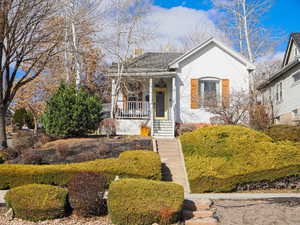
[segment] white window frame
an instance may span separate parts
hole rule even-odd
[[[204,96],[202,93],[204,93],[204,87],[205,86],[201,85],[201,81],[218,81],[217,86],[217,105],[215,106],[220,106],[221,104],[222,89],[222,85],[221,83],[222,79],[214,77],[205,77],[203,78],[199,78],[198,81],[198,86],[199,90],[197,94],[198,94],[198,97],[200,100],[199,108],[208,108],[208,106],[205,106],[204,103],[205,103]]]
[[[275,85],[275,101],[277,104],[282,102],[283,100],[283,83],[282,81],[278,83]]]

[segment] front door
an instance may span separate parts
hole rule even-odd
[[[154,110],[155,115],[155,119],[161,120],[166,119],[167,119],[167,98],[167,89],[165,88],[155,88],[154,91],[154,100],[155,110]]]

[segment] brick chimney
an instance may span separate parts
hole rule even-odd
[[[134,58],[140,56],[144,53],[142,48],[136,48],[135,50],[134,48],[133,55]]]

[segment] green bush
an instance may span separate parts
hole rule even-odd
[[[130,151],[122,153],[119,158],[101,159],[88,162],[67,164],[63,165],[31,165],[9,164],[4,164],[0,165],[0,189],[6,189],[27,184],[37,183],[40,184],[46,184],[62,186],[66,186],[72,177],[79,172],[92,172],[103,173],[107,178],[109,183],[117,176],[123,177],[142,178],[160,180],[161,178],[161,166],[158,154],[150,151],[140,151]]]
[[[300,142],[300,126],[281,125],[275,125],[270,128],[266,130],[265,129],[265,133],[271,137],[275,141],[289,141]]]
[[[27,112],[25,108],[19,108],[21,109],[17,109],[14,114],[12,119],[14,124],[20,129],[25,125],[29,128],[32,129],[34,128],[34,124],[33,115],[29,112]]]
[[[273,143],[271,138],[264,134],[241,126],[215,126],[213,127],[206,127],[184,135],[180,138],[182,143],[188,174],[192,192],[196,193],[207,192],[226,192],[234,190],[238,184],[242,184],[267,180],[272,181],[287,176],[300,174],[300,148],[293,143],[289,142],[283,142]]]
[[[174,183],[148,180],[142,179],[122,179],[112,183],[109,190],[108,201],[108,210],[113,223],[117,225],[150,225],[154,223],[165,224],[170,224],[176,220],[177,216],[181,209],[184,198],[184,192],[182,186]]]
[[[89,131],[92,131],[98,128],[101,116],[101,111],[102,107],[100,98],[95,95],[89,93],[89,92],[82,88],[79,90],[72,86],[62,83],[60,87],[47,103],[46,109],[42,119],[43,124],[45,128],[47,134],[59,136],[81,136],[85,134]]]
[[[65,216],[65,211],[67,204],[67,195],[68,193],[66,189],[48,185],[33,184],[29,185],[22,186],[9,190],[5,196],[5,200],[8,206],[12,208],[16,217],[19,218],[32,221],[37,221],[51,219],[59,218]]]

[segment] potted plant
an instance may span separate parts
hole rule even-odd
[[[150,129],[147,125],[146,123],[142,123],[140,127],[140,132],[141,136],[150,136]]]

